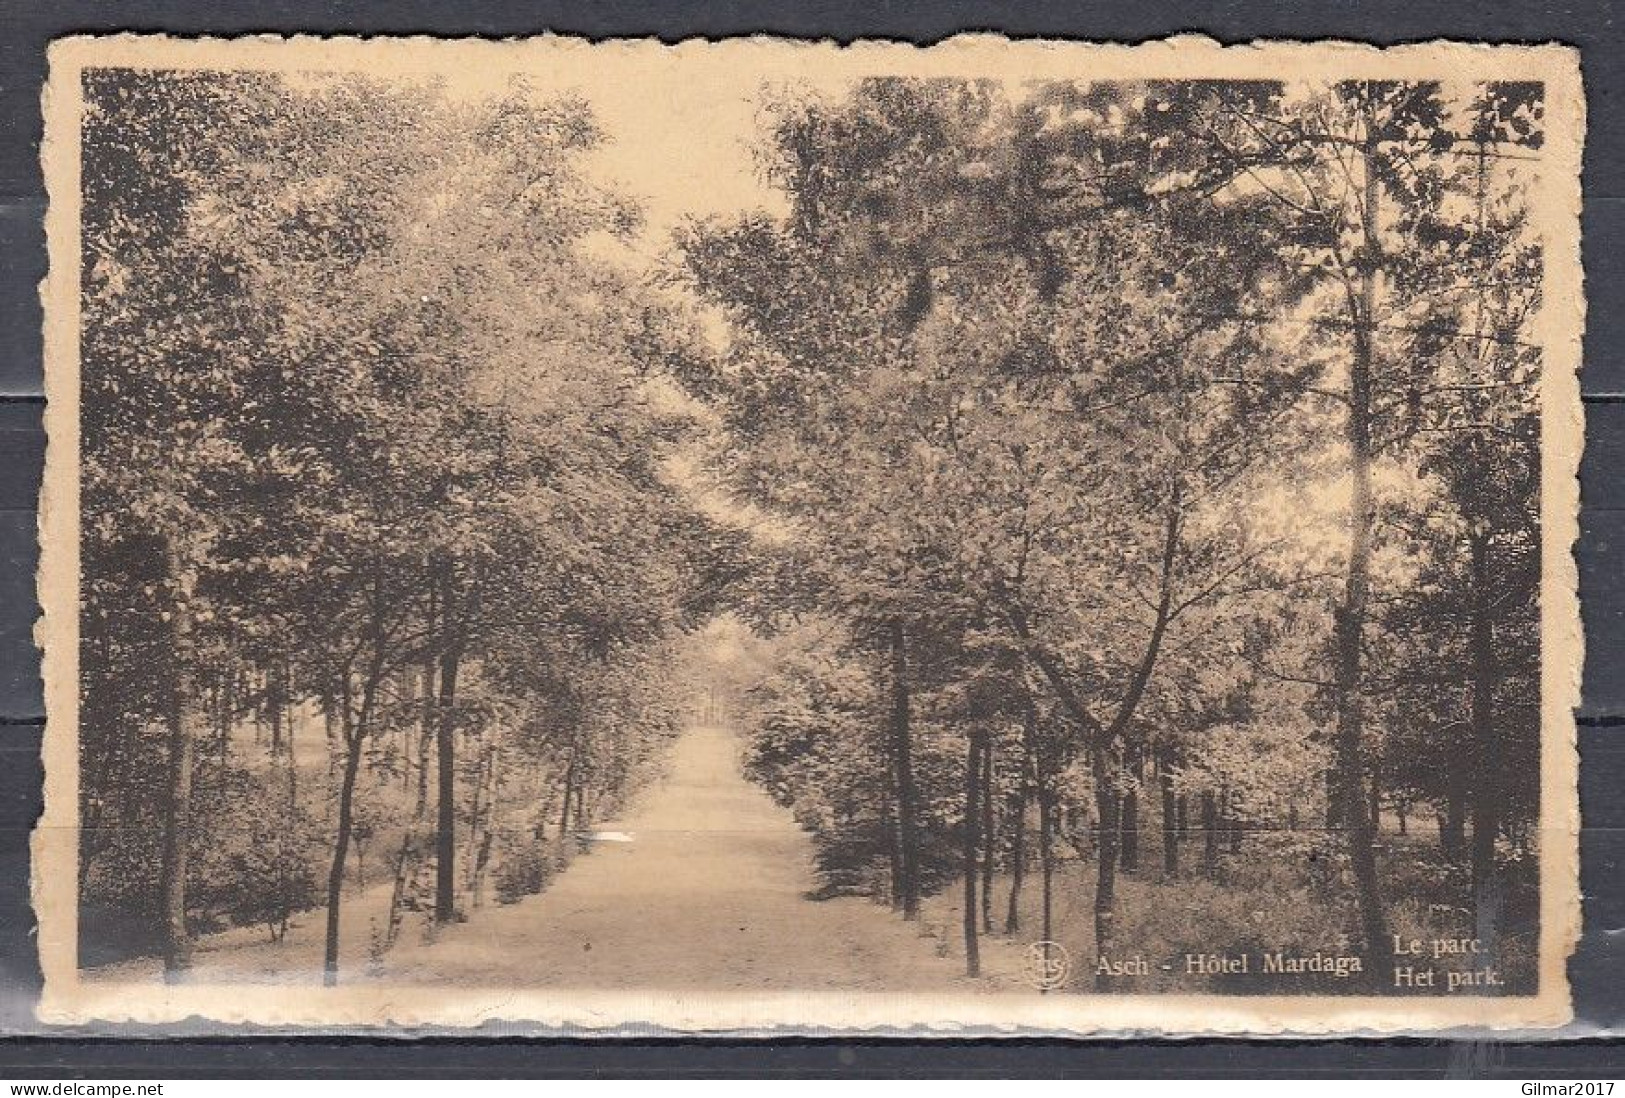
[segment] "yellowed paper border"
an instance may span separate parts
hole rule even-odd
[[[962,36],[928,48],[871,41],[845,46],[759,38],[666,45],[644,39],[595,43],[560,36],[513,41],[276,37],[200,40],[130,35],[55,42],[44,104],[50,271],[44,285],[48,452],[40,514],[39,643],[44,647],[46,808],[33,839],[33,892],[45,989],[37,1014],[48,1023],[210,1021],[264,1026],[459,1027],[502,1021],[582,1031],[652,1027],[687,1032],[814,1030],[1010,1034],[1393,1033],[1462,1028],[1528,1029],[1558,1026],[1572,1019],[1566,964],[1580,929],[1575,731],[1582,649],[1573,547],[1578,533],[1578,466],[1584,431],[1578,384],[1583,307],[1579,241],[1579,173],[1584,114],[1578,53],[1569,48],[1428,43],[1381,50],[1359,44],[1263,42],[1229,47],[1191,36],[1133,46]],[[1543,350],[1541,877],[1539,992],[1530,997],[1448,998],[829,993],[718,996],[523,988],[115,985],[82,981],[77,966],[79,458],[79,265],[81,72],[101,67],[346,71],[432,75],[495,88],[520,71],[537,86],[563,88],[683,65],[685,79],[734,97],[762,81],[828,82],[870,75],[981,77],[1017,82],[1050,79],[1297,79],[1524,80],[1545,82],[1547,127],[1539,192],[1531,196],[1532,220],[1544,241],[1546,282],[1536,335]]]

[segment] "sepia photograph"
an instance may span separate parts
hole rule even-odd
[[[1134,47],[963,36],[929,48],[877,43],[248,38],[126,36],[58,41],[46,98],[48,467],[42,511],[47,793],[34,879],[47,1020],[415,1028],[507,1023],[559,1032],[1314,1033],[1558,1026],[1570,1017],[1565,965],[1578,928],[1574,731],[1581,653],[1573,558],[1579,453],[1579,159],[1584,123],[1577,54],[1557,46],[1152,43]]]

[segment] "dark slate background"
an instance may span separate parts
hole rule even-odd
[[[1625,123],[1620,104],[1625,43],[1612,1],[1349,0],[1314,5],[1262,0],[1097,0],[1091,3],[948,0],[915,3],[851,0],[609,0],[599,3],[399,0],[390,2],[120,0],[5,0],[0,3],[0,726],[0,1033],[37,1034],[0,1040],[0,1076],[12,1078],[242,1076],[791,1076],[1348,1076],[1617,1076],[1625,1072],[1621,1047],[1582,1039],[1625,1028],[1625,726],[1625,533],[1625,487],[1618,475],[1625,452],[1625,207]],[[294,31],[367,34],[520,35],[545,31],[601,36],[654,34],[666,39],[758,33],[843,39],[877,36],[927,42],[966,30],[1127,41],[1195,31],[1229,42],[1268,37],[1357,39],[1384,44],[1449,37],[1506,42],[1562,41],[1581,47],[1590,114],[1585,159],[1584,254],[1589,310],[1582,381],[1588,418],[1579,558],[1587,653],[1580,727],[1585,937],[1571,967],[1580,1020],[1568,1041],[1150,1042],[695,1041],[535,1042],[490,1037],[402,1042],[328,1037],[304,1040],[178,1036],[186,1031],[141,1031],[135,1040],[43,1033],[29,1011],[38,983],[27,891],[27,837],[40,805],[39,741],[43,721],[37,654],[32,645],[35,506],[42,461],[39,281],[45,270],[44,195],[37,160],[46,43],[68,33],[133,31],[218,35]]]

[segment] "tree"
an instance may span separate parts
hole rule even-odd
[[[157,865],[166,978],[180,980],[191,965],[187,889],[188,853],[195,837],[192,803],[199,725],[198,673],[219,644],[206,582],[223,566],[214,543],[225,532],[208,502],[218,489],[215,471],[240,457],[214,419],[228,413],[240,393],[218,357],[222,346],[257,336],[256,317],[216,304],[237,285],[239,273],[212,248],[185,230],[188,204],[226,155],[216,118],[249,121],[265,108],[271,94],[267,78],[246,74],[224,78],[108,69],[87,75],[82,143],[83,221],[82,449],[85,546],[88,567],[111,566],[87,586],[87,718],[127,728],[159,712],[168,726],[163,762],[139,760],[167,775],[158,802],[165,823]],[[142,629],[163,638],[164,659],[147,662]],[[89,865],[97,838],[89,833],[80,860]],[[97,746],[86,745],[91,775],[96,775]],[[169,675],[152,678],[152,667],[170,667]],[[139,744],[124,749],[145,756]]]
[[[1267,424],[1291,406],[1302,377],[1260,349],[1255,325],[1233,306],[1246,293],[1283,294],[1267,242],[1237,233],[1246,209],[1215,220],[1194,196],[1150,196],[1150,181],[1126,189],[1116,181],[1046,194],[1039,183],[1088,155],[1118,152],[1094,136],[1104,104],[1056,91],[1016,108],[986,85],[868,81],[845,103],[781,105],[768,168],[793,200],[783,225],[757,218],[694,232],[684,245],[699,293],[728,310],[741,334],[723,374],[697,386],[736,433],[741,487],[756,501],[815,526],[840,602],[868,614],[876,599],[914,611],[890,617],[893,660],[929,592],[932,617],[960,629],[996,621],[1006,648],[1026,655],[1083,733],[1082,749],[1094,768],[1102,838],[1097,904],[1101,949],[1110,942],[1117,843],[1106,823],[1119,817],[1127,741],[1175,620],[1231,593],[1261,552],[1192,523],[1201,508],[1216,508],[1267,445]],[[1148,599],[1152,615],[1133,652],[1106,654],[1089,636],[1101,620],[1124,617],[1123,592]],[[1043,126],[1056,108],[1068,121],[1057,138]],[[898,770],[899,803],[908,819],[905,771]],[[1060,624],[1033,622],[1038,605],[1051,614]]]
[[[708,554],[729,542],[667,476],[667,459],[690,428],[659,376],[687,354],[682,318],[622,275],[583,255],[584,237],[631,231],[636,215],[623,201],[585,182],[577,161],[600,137],[585,106],[573,98],[542,99],[521,85],[494,100],[454,101],[433,87],[338,77],[289,82],[273,76],[136,75],[92,96],[88,281],[87,499],[95,606],[136,607],[92,624],[87,713],[87,802],[129,812],[129,750],[166,757],[169,836],[131,859],[137,881],[95,880],[115,897],[152,888],[178,972],[191,934],[228,902],[201,909],[186,863],[204,829],[188,821],[188,801],[215,805],[242,718],[271,716],[274,780],[285,789],[289,826],[302,814],[293,736],[301,709],[319,701],[329,728],[326,902],[325,980],[338,980],[343,902],[362,839],[388,823],[390,798],[410,795],[414,767],[423,804],[401,836],[386,945],[397,936],[426,821],[430,759],[404,747],[415,729],[436,747],[436,915],[453,918],[460,895],[479,897],[497,841],[503,765],[533,777],[552,770],[559,736],[520,737],[549,706],[525,693],[543,680],[603,679],[568,739],[570,757],[591,756],[593,788],[575,790],[580,811],[606,806],[647,774],[639,762],[669,732],[672,710],[622,678],[632,667],[661,682],[647,659],[715,609]],[[162,645],[183,656],[168,680],[149,689],[151,654],[129,631],[148,617],[172,623]],[[177,156],[157,147],[145,107],[176,113]],[[208,714],[218,717],[220,768],[206,768],[196,749]],[[107,745],[122,706],[137,743]],[[145,371],[175,388],[154,400]],[[224,860],[227,873],[255,872],[249,859]],[[171,727],[161,745],[146,726],[165,718]],[[251,768],[250,786],[273,781],[271,771]]]

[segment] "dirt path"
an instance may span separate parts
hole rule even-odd
[[[603,823],[600,830],[630,832],[632,842],[597,842],[542,894],[510,907],[487,906],[431,944],[403,941],[388,957],[382,979],[415,983],[475,983],[525,987],[572,986],[611,990],[644,987],[762,991],[804,989],[944,990],[978,985],[963,976],[956,960],[940,954],[936,940],[864,898],[811,901],[803,895],[815,886],[810,841],[791,817],[739,774],[736,739],[724,729],[696,727],[675,743],[668,777],[622,819]]]

